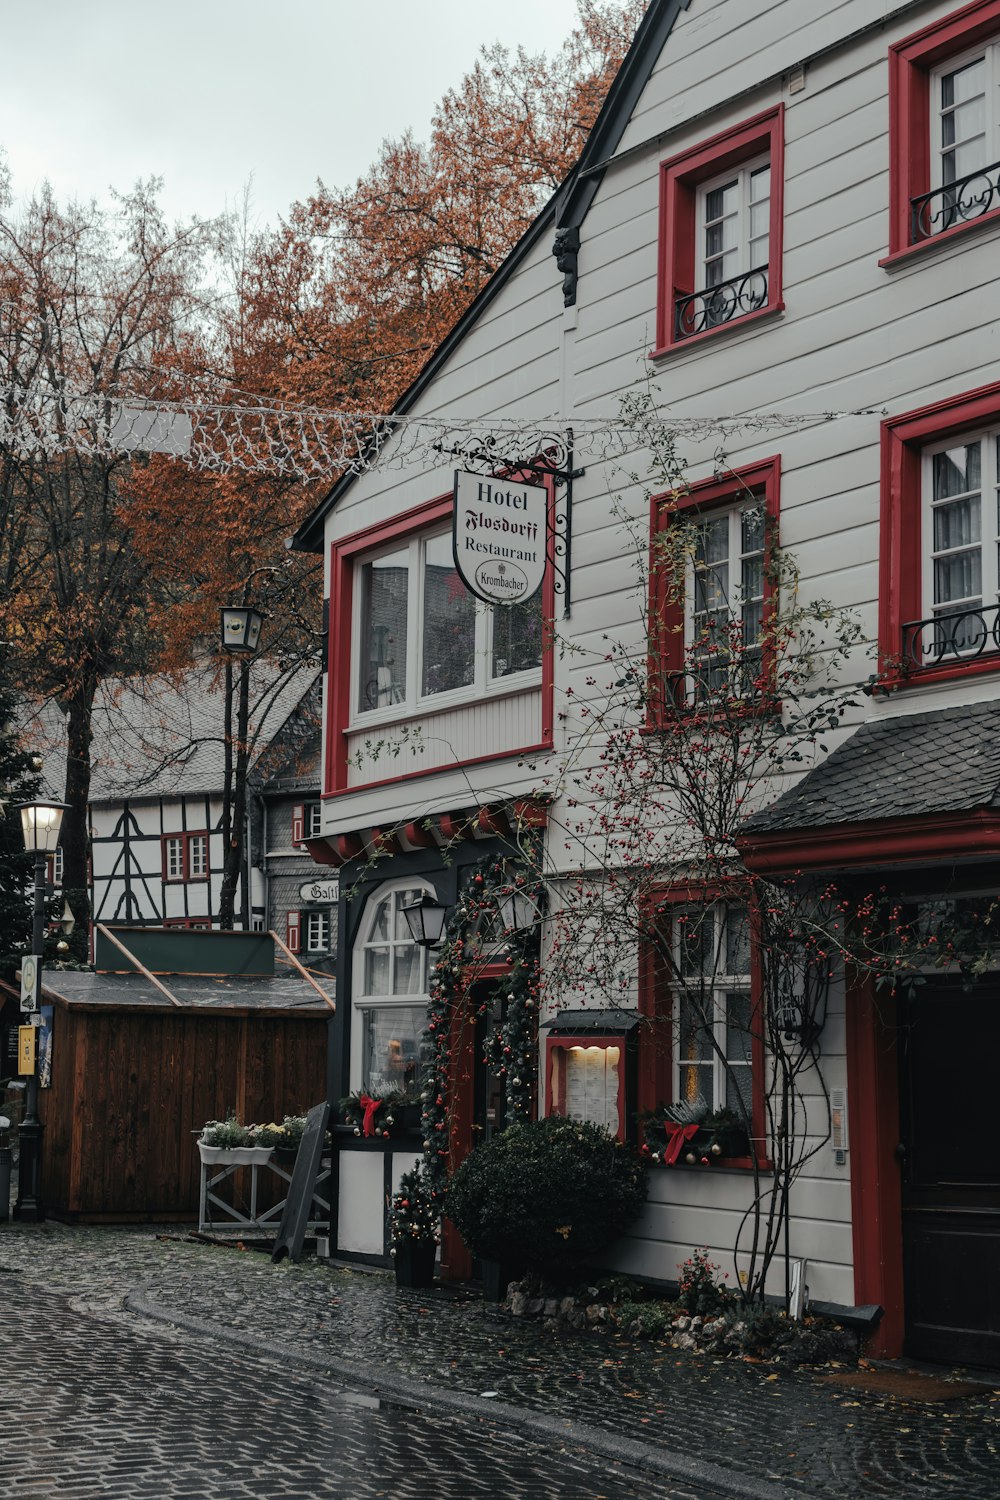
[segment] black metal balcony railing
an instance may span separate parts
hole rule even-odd
[[[662,672],[661,704],[665,711],[686,713],[726,703],[759,703],[763,698],[762,665],[759,650],[734,660],[721,655],[683,670]]]
[[[978,219],[995,208],[1000,208],[1000,161],[953,182],[911,199],[911,238],[915,244],[955,226]]]
[[[992,651],[1000,651],[1000,606],[970,608],[906,623],[902,626],[903,642],[903,662],[905,670],[937,665],[946,660],[964,661]]]
[[[680,340],[727,323],[737,318],[766,306],[768,299],[768,268],[765,266],[751,270],[712,287],[676,299],[675,307],[675,337]]]

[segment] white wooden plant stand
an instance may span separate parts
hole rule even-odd
[[[201,1148],[199,1211],[199,1232],[272,1235],[279,1229],[292,1179],[292,1169],[279,1164],[265,1148]],[[306,1233],[327,1233],[330,1216],[330,1163],[324,1162],[313,1190],[311,1210],[319,1209],[319,1216],[308,1221]],[[257,1207],[259,1174],[262,1169],[284,1180],[286,1193],[280,1200],[262,1212]],[[251,1173],[249,1204],[232,1190],[232,1202],[219,1195],[222,1185],[244,1167]]]

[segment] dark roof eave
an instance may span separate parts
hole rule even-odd
[[[579,160],[565,187],[560,191],[557,224],[560,229],[581,226],[600,185],[604,172],[598,167],[613,155],[681,11],[688,8],[691,0],[651,0],[630,48],[610,87],[602,108],[589,134]]]
[[[438,371],[512,275],[550,222],[557,228],[578,227],[590,208],[604,174],[598,165],[614,153],[641,94],[681,11],[687,9],[691,0],[651,0],[588,137],[576,166],[432,355],[395,406],[397,413],[405,414],[434,379]],[[352,472],[341,477],[288,541],[293,550],[322,553],[324,520],[359,476]]]
[[[1000,859],[1000,809],[980,807],[972,809],[943,811],[935,815],[923,813],[912,816],[752,832],[737,836],[737,848],[747,868],[756,874],[793,876],[829,872],[873,870],[896,866],[943,865]]]
[[[406,414],[431,383],[443,365],[508,281],[555,217],[556,195],[553,195],[476,297],[428,359],[413,382],[394,405],[394,412]],[[289,540],[288,545],[292,550],[319,553],[323,551],[323,531],[326,517],[359,476],[352,471],[339,478],[325,496]]]

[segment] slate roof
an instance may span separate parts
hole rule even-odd
[[[276,1009],[291,1012],[318,1012],[328,1016],[332,1013],[313,988],[296,973],[283,973],[272,976],[240,976],[168,975],[158,976],[167,989],[188,1009],[245,1008],[251,1010]],[[174,1009],[167,998],[140,973],[112,974],[70,970],[54,971],[43,972],[43,987],[47,995],[62,998],[70,1004],[98,1004],[112,1008],[139,1008]]]
[[[91,803],[221,792],[224,776],[223,679],[214,666],[192,669],[178,678],[162,677],[110,679],[102,683],[94,709],[93,723]],[[275,666],[263,659],[251,667],[251,733],[259,731],[253,759],[263,754],[317,677],[317,668],[303,668],[285,679]],[[41,751],[45,760],[45,779],[49,793],[62,797],[66,744],[66,721],[56,705],[49,703],[28,712],[21,725],[25,745]]]
[[[840,747],[767,808],[747,819],[740,828],[740,837],[930,814],[1000,808],[1000,700],[912,715],[887,717],[863,725]]]

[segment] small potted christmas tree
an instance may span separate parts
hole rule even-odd
[[[397,1285],[409,1287],[427,1287],[432,1285],[440,1222],[440,1207],[437,1194],[432,1190],[423,1174],[421,1166],[418,1162],[412,1170],[401,1176],[399,1189],[391,1198],[388,1215],[390,1251],[394,1258]]]

